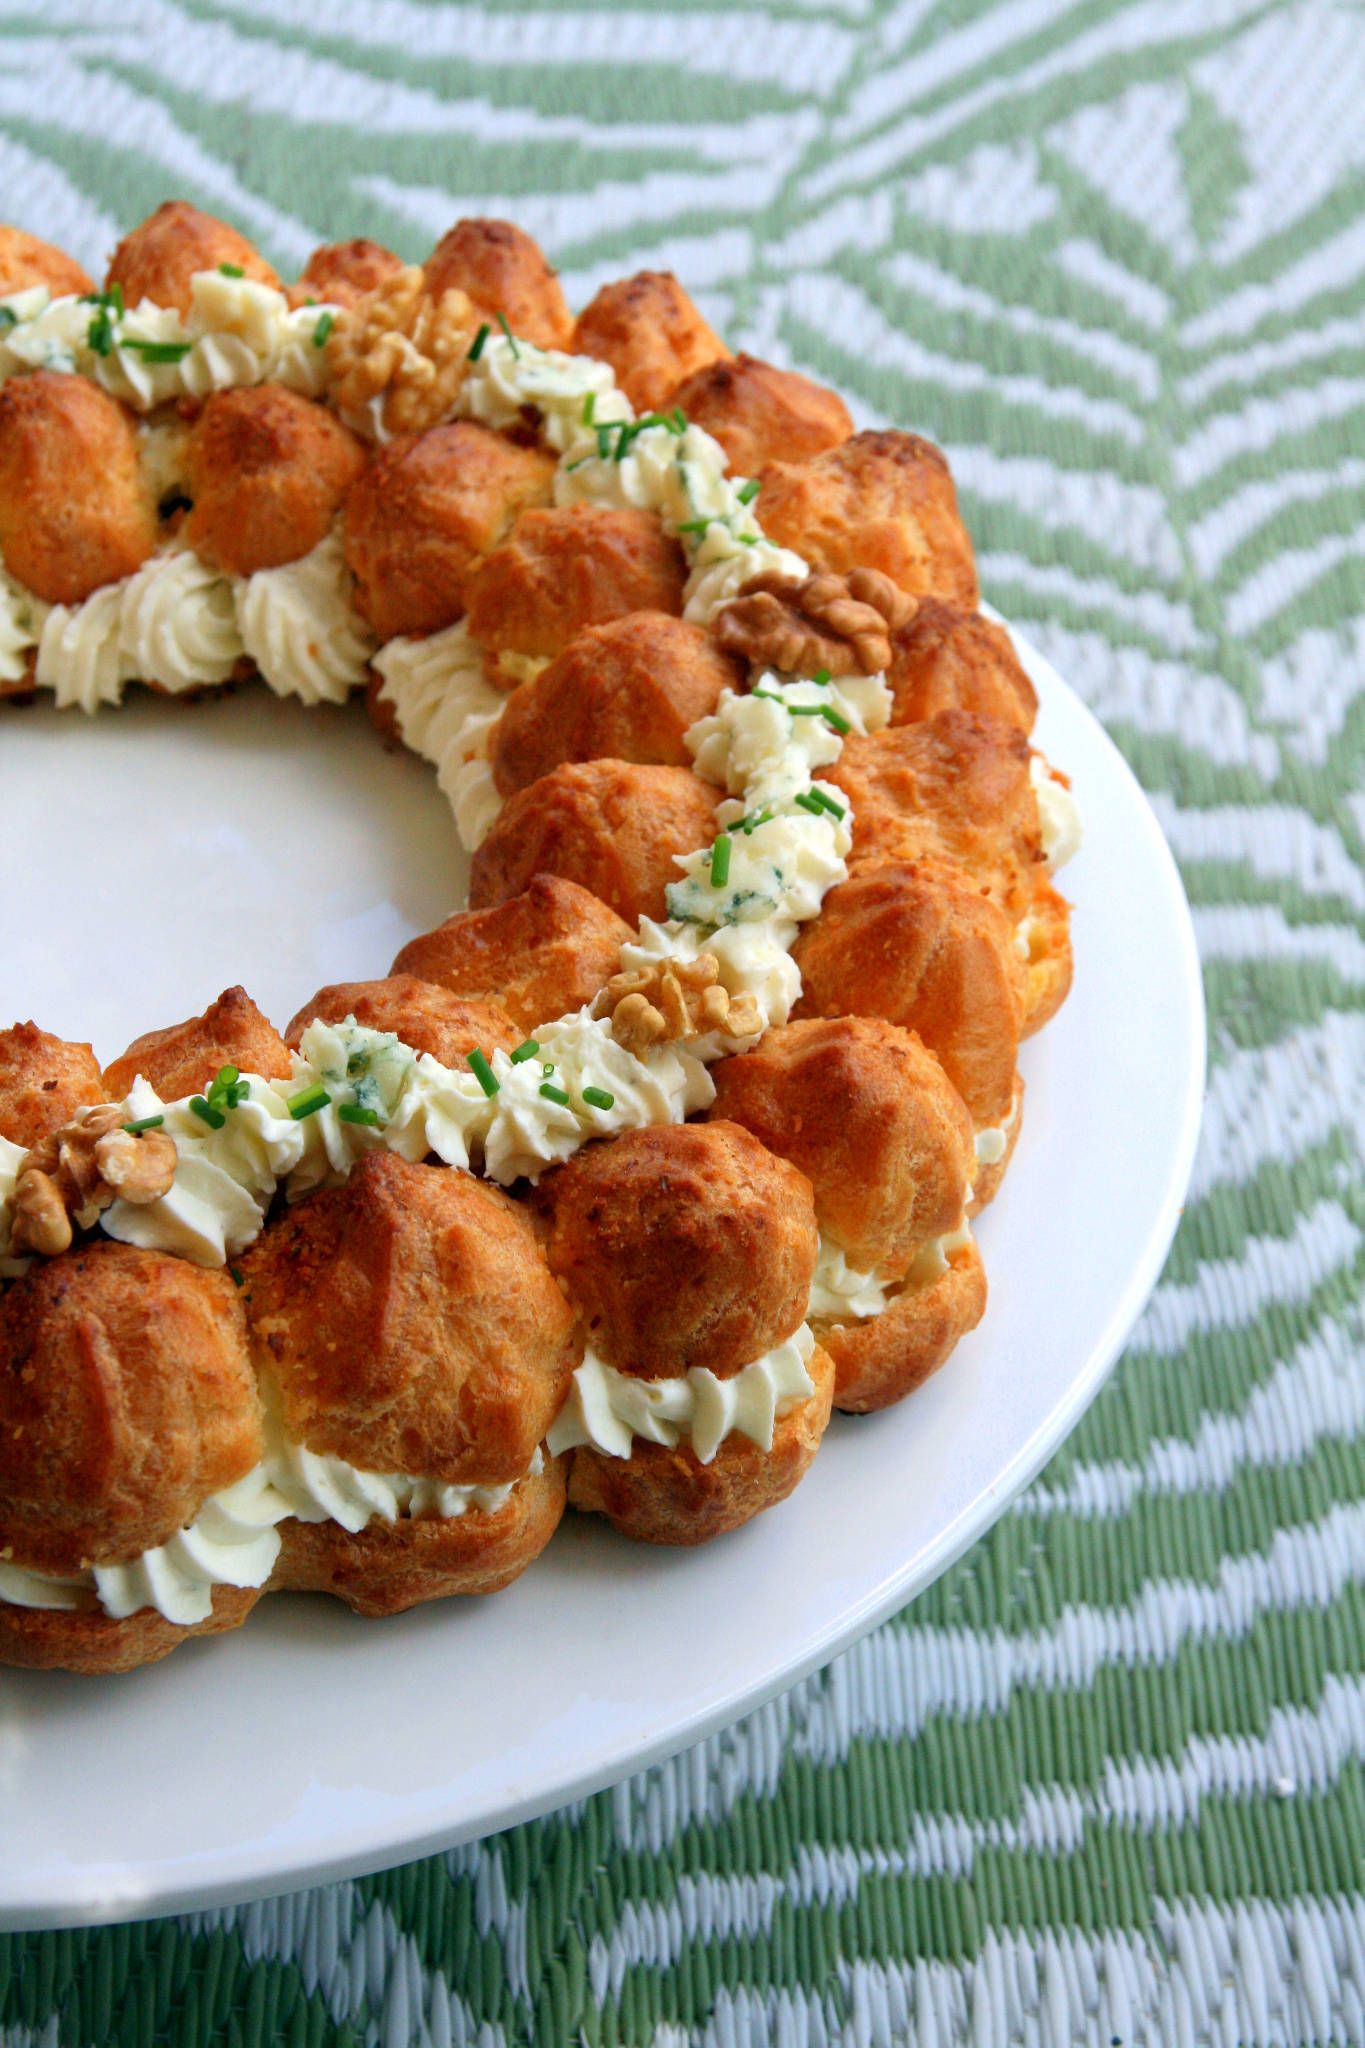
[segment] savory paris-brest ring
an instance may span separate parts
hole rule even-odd
[[[98,288],[65,254],[15,228],[0,233],[0,696],[98,712],[138,685],[189,696],[258,678],[309,705],[363,693],[378,732],[431,761],[473,865],[469,903],[383,961],[305,996],[281,1030],[232,979],[199,1016],[148,1027],[111,1063],[28,1022],[0,1032],[0,1660],[92,1671],[134,1668],[196,1634],[232,1628],[271,1590],[329,1591],[364,1616],[504,1586],[538,1558],[568,1505],[649,1543],[703,1543],[784,1499],[814,1459],[832,1411],[887,1407],[941,1365],[985,1311],[986,1279],[970,1223],[997,1190],[1022,1128],[1018,1046],[1066,997],[1070,913],[1053,880],[1080,831],[1066,781],[1030,743],[1037,701],[1005,630],[980,615],[974,559],[944,456],[916,434],[857,431],[840,397],[790,369],[731,352],[669,273],[609,282],[576,316],[539,247],[510,222],[459,220],[419,266],[365,239],[323,246],[287,281],[231,226],[173,200],[125,236]]]

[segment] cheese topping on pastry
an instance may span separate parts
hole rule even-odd
[[[887,1292],[875,1271],[864,1272],[850,1265],[843,1251],[822,1233],[811,1288],[808,1315],[826,1321],[865,1320],[880,1314],[887,1305]]]
[[[1035,752],[1030,759],[1030,778],[1036,791],[1040,826],[1045,857],[1048,867],[1055,872],[1068,862],[1078,850],[1082,839],[1082,827],[1079,808],[1068,786],[1057,778],[1042,755]]]
[[[815,1346],[810,1330],[804,1324],[788,1339],[726,1379],[719,1378],[707,1368],[694,1367],[683,1377],[644,1380],[621,1372],[604,1361],[589,1344],[563,1409],[545,1438],[552,1455],[583,1444],[615,1457],[629,1458],[635,1438],[671,1447],[686,1441],[701,1464],[710,1464],[727,1435],[740,1432],[766,1452],[772,1449],[774,1424],[815,1392],[806,1366]]]

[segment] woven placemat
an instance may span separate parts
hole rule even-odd
[[[1344,0],[748,0],[742,5],[469,8],[390,0],[15,0],[0,16],[0,164],[8,214],[100,267],[119,231],[173,191],[238,221],[283,268],[321,239],[365,233],[418,255],[459,211],[513,214],[543,241],[578,304],[609,274],[673,266],[730,340],[839,384],[869,422],[912,423],[949,448],[987,589],[1099,712],[1154,796],[1195,907],[1212,1023],[1210,1104],[1191,1200],[1166,1274],[1112,1382],[1033,1490],[930,1592],[836,1664],[733,1730],[567,1814],[387,1875],[202,1918],[0,1941],[1,2048],[239,2044],[652,2043],[1337,2043],[1365,2041],[1365,1393],[1358,1298],[1365,1252],[1365,788],[1365,12]]]

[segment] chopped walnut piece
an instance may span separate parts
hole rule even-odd
[[[891,635],[911,619],[917,603],[880,572],[858,568],[846,576],[822,571],[801,580],[771,575],[750,579],[716,617],[715,632],[720,648],[755,665],[797,675],[811,675],[824,668],[832,676],[879,673],[891,660]]]
[[[664,961],[655,966],[617,973],[597,996],[591,1013],[596,1017],[611,1016],[613,1039],[638,1056],[652,1045],[685,1040],[715,1030],[737,1038],[760,1032],[763,1020],[754,996],[747,992],[732,997],[719,982],[719,963],[713,954],[702,952],[694,962]]]
[[[451,287],[434,298],[426,291],[422,269],[407,265],[358,298],[353,308],[337,311],[325,344],[330,402],[346,425],[370,442],[386,440],[404,432],[420,432],[450,417],[466,371],[468,353],[478,322],[474,307],[463,291]]]
[[[13,1251],[53,1256],[69,1247],[74,1227],[88,1228],[116,1198],[143,1206],[167,1194],[175,1177],[177,1154],[173,1141],[159,1130],[136,1133],[124,1129],[121,1104],[99,1104],[79,1110],[69,1124],[45,1137],[25,1155],[14,1189],[11,1240]]]

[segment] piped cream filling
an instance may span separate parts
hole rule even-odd
[[[775,1423],[790,1413],[816,1390],[806,1367],[814,1349],[814,1337],[805,1323],[789,1338],[730,1377],[721,1378],[706,1368],[694,1367],[684,1376],[647,1380],[624,1373],[604,1361],[589,1343],[565,1404],[545,1437],[552,1456],[574,1447],[590,1447],[612,1457],[629,1458],[635,1439],[671,1447],[686,1442],[702,1465],[711,1463],[727,1435],[741,1433],[765,1452],[772,1450]]]
[[[931,1285],[946,1272],[954,1257],[973,1241],[966,1215],[953,1231],[925,1241],[905,1274],[893,1277],[876,1269],[862,1270],[849,1263],[844,1252],[822,1233],[807,1314],[814,1321],[835,1324],[871,1320],[882,1313],[898,1295]]]

